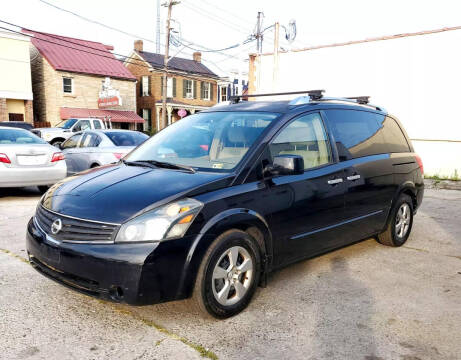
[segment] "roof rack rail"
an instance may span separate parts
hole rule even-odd
[[[282,92],[278,93],[254,94],[248,94],[231,96],[230,99],[231,103],[234,104],[239,103],[242,98],[255,97],[275,96],[282,95],[306,94],[310,97],[311,100],[320,100],[323,96],[323,92],[326,90],[308,90],[306,91]]]

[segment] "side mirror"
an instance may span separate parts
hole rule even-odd
[[[304,173],[304,161],[302,157],[298,155],[279,155],[274,157],[273,165],[268,165],[264,170],[265,175],[298,175]]]

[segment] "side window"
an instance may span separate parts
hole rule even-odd
[[[101,123],[101,121],[99,120],[93,120],[94,129],[100,129],[102,128]]]
[[[337,147],[340,161],[371,155],[379,154],[388,152],[382,132],[382,128],[378,122],[380,115],[371,112],[354,110],[326,110],[329,123],[333,132]]]
[[[410,152],[410,148],[401,128],[398,124],[392,117],[386,116],[380,116],[379,123],[382,128],[384,138],[386,142],[388,148],[388,152],[393,153],[406,152]]]
[[[83,131],[89,129],[90,129],[90,121],[88,120],[81,120],[77,122],[77,123],[74,127],[72,131],[74,132]]]
[[[82,134],[78,134],[74,135],[64,142],[61,147],[63,149],[68,149],[77,147],[78,144],[82,136]]]
[[[81,144],[80,147],[95,147],[99,145],[100,141],[99,136],[98,136],[95,134],[89,134],[87,133],[86,135],[85,133]]]
[[[270,151],[272,158],[278,155],[283,155],[287,154],[303,156],[305,169],[309,169],[315,167],[331,162],[332,157],[330,145],[320,114],[315,113],[302,116],[294,120],[284,129],[280,132],[269,146]]]

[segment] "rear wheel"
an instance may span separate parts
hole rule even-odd
[[[403,245],[407,240],[411,232],[413,221],[413,203],[411,197],[405,194],[402,194],[396,203],[391,213],[391,217],[387,229],[382,233],[378,235],[378,241],[384,245],[396,247]]]
[[[60,148],[60,147],[63,142],[63,140],[58,139],[53,141],[50,144],[58,148]]]
[[[260,277],[261,265],[259,248],[254,241],[246,232],[239,230],[230,230],[217,237],[204,256],[197,276],[192,299],[202,313],[211,315],[217,318],[225,318],[235,315],[246,308],[255,292]]]

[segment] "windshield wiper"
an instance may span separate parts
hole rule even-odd
[[[150,163],[146,161],[130,161],[122,160],[122,163],[129,166],[138,166],[143,167],[156,168],[156,166],[155,165]]]
[[[152,164],[158,167],[173,169],[177,169],[189,171],[189,172],[193,173],[197,172],[192,167],[185,165],[159,161],[155,160],[143,160],[139,162],[146,162],[150,164]]]

